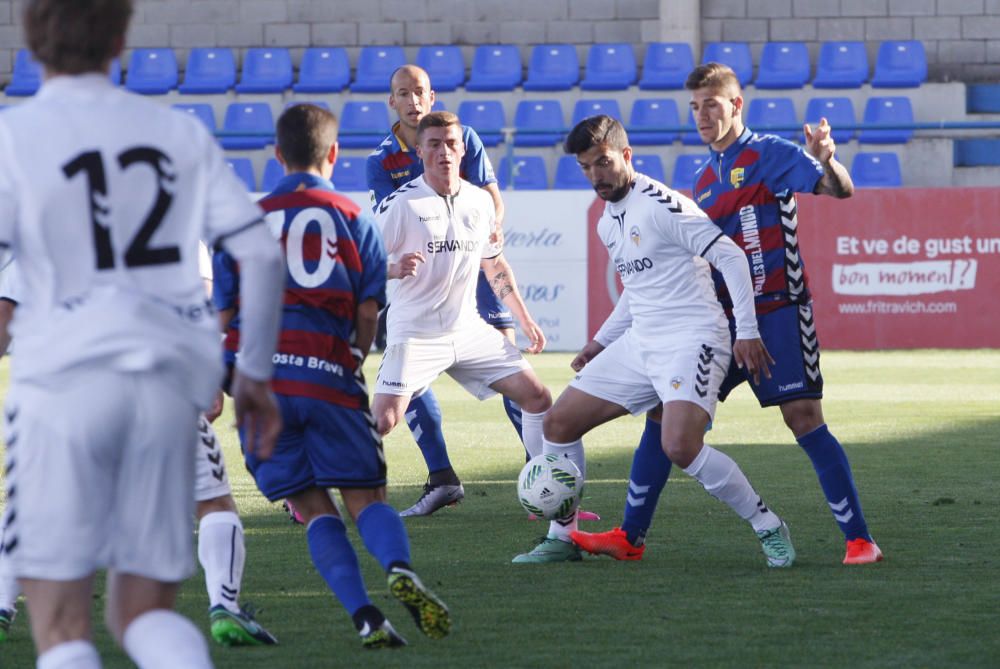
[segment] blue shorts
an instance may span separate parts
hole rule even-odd
[[[819,366],[820,355],[811,306],[807,305],[789,305],[758,316],[758,326],[764,343],[775,363],[770,369],[771,379],[761,376],[759,386],[750,381],[750,386],[762,407],[778,406],[797,399],[822,399],[823,381]],[[718,397],[722,402],[734,388],[750,379],[745,370],[739,369],[732,360],[726,379],[722,382]],[[731,331],[736,326],[730,321]]]
[[[497,297],[493,291],[487,279],[484,271],[480,270],[477,285],[477,306],[480,316],[490,325],[499,329],[507,329],[515,327],[514,320],[510,311]]]
[[[376,488],[386,485],[386,468],[382,445],[374,428],[374,421],[368,409],[351,409],[322,400],[278,394],[277,399],[283,422],[283,428],[271,459],[260,460],[244,451],[246,465],[261,492],[273,502],[312,488]]]

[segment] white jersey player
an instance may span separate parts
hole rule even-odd
[[[229,169],[216,142],[196,120],[112,86],[106,75],[112,59],[120,54],[132,8],[129,0],[28,1],[23,16],[28,45],[45,70],[46,81],[35,97],[0,116],[0,243],[18,258],[25,294],[31,296],[12,326],[18,349],[5,406],[8,522],[3,545],[27,599],[40,666],[100,667],[90,628],[91,590],[96,569],[109,569],[106,619],[114,637],[139,667],[211,667],[204,638],[189,621],[171,611],[179,583],[193,571],[190,523],[193,506],[195,444],[175,436],[196,431],[199,411],[210,406],[223,373],[217,323],[198,271],[198,239],[222,245],[242,263],[246,339],[236,376],[237,418],[255,437],[264,457],[271,451],[281,421],[268,389],[280,307],[281,259],[255,205]]]
[[[419,124],[417,149],[425,165],[425,173],[384,199],[377,211],[389,260],[388,278],[396,280],[387,326],[387,346],[375,386],[373,409],[380,433],[387,434],[401,420],[412,395],[422,392],[444,371],[480,400],[500,392],[523,408],[524,446],[533,456],[541,452],[542,420],[552,398],[513,343],[479,317],[475,295],[479,268],[483,268],[495,292],[512,311],[530,341],[530,352],[540,352],[545,344],[544,334],[528,313],[500,247],[490,241],[496,220],[490,195],[459,178],[459,164],[465,148],[458,117],[445,111],[427,114]]]
[[[568,456],[586,474],[582,438],[590,429],[627,413],[638,414],[662,405],[662,442],[669,458],[701,483],[712,494],[750,522],[759,537],[770,566],[790,566],[795,557],[785,524],[762,502],[734,461],[701,442],[705,429],[714,412],[719,387],[733,355],[752,372],[766,371],[769,358],[757,331],[750,275],[742,251],[691,201],[648,177],[634,173],[626,132],[619,122],[607,116],[594,116],[579,123],[566,139],[566,151],[573,154],[606,206],[597,230],[624,285],[623,296],[601,335],[610,345],[585,351],[584,360],[589,361],[551,409],[545,423],[545,452]],[[549,536],[531,552],[517,556],[514,563],[537,563],[580,560],[579,549],[570,541],[577,521],[573,515],[551,523]],[[731,349],[727,320],[715,297],[708,263],[722,272],[733,298],[738,340]]]

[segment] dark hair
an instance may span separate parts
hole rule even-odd
[[[564,143],[564,149],[567,154],[579,155],[595,146],[604,145],[619,151],[627,147],[629,143],[625,129],[619,121],[607,115],[598,115],[586,118],[581,121],[571,130]]]
[[[277,145],[287,166],[296,169],[302,169],[320,166],[329,154],[331,147],[337,142],[338,124],[336,116],[324,108],[311,104],[296,104],[287,108],[278,119],[276,131]]]
[[[458,127],[461,131],[461,124],[458,116],[453,113],[447,111],[429,112],[424,116],[419,123],[417,131],[418,143],[425,129],[434,127],[437,128],[445,128],[453,125]]]
[[[729,89],[739,95],[741,91],[739,80],[736,74],[729,66],[715,62],[710,62],[697,66],[688,76],[685,83],[685,88],[692,91],[703,88],[720,89]]]
[[[23,20],[28,46],[37,60],[50,71],[65,74],[79,74],[101,70],[122,50],[133,9],[131,0],[27,0],[24,7]]]

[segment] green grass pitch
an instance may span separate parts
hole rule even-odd
[[[849,453],[869,525],[887,558],[882,564],[851,568],[840,565],[844,547],[808,461],[787,432],[776,409],[760,410],[745,387],[719,408],[708,442],[732,455],[767,501],[790,525],[799,558],[793,570],[768,570],[751,529],[676,468],[664,493],[642,562],[623,563],[588,556],[583,563],[514,567],[509,559],[532,546],[546,527],[526,520],[513,491],[524,455],[497,399],[477,403],[446,377],[437,382],[452,459],[467,488],[465,502],[431,517],[407,520],[415,568],[450,606],[456,623],[451,636],[439,642],[422,637],[402,608],[389,598],[381,571],[352,531],[372,597],[411,644],[400,650],[363,651],[349,619],[310,564],[303,531],[261,497],[242,467],[229,413],[217,422],[246,531],[248,555],[242,599],[263,608],[259,618],[282,642],[276,648],[212,649],[217,667],[548,667],[593,666],[794,667],[1000,667],[1000,485],[1000,351],[907,351],[824,354],[826,418]],[[620,524],[630,457],[643,425],[641,419],[623,419],[593,432],[585,441],[590,469],[584,505],[605,517],[583,529],[602,530]],[[426,474],[417,449],[404,427],[386,440],[391,503],[401,509],[415,501]],[[23,603],[9,641],[0,648],[0,667],[33,667],[34,656]],[[532,359],[537,370],[556,396],[570,378],[569,354],[548,354]],[[207,599],[199,572],[184,587],[178,608],[207,631]],[[108,667],[131,666],[98,623],[97,643]],[[0,366],[0,388],[6,388],[7,362]],[[95,620],[100,620],[103,602],[95,598]]]

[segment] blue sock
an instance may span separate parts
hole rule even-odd
[[[623,522],[621,528],[625,532],[629,542],[636,546],[641,545],[650,526],[660,495],[668,480],[672,464],[662,449],[661,440],[661,424],[647,418],[644,430],[638,447],[634,453]]]
[[[822,489],[836,521],[848,541],[859,538],[871,539],[862,511],[850,466],[845,452],[841,445],[824,424],[796,440],[812,461]]]
[[[441,410],[436,398],[431,389],[427,389],[421,396],[412,398],[405,412],[405,419],[422,453],[429,473],[451,468],[441,424]]]
[[[522,423],[522,411],[520,406],[515,402],[504,396],[503,399],[503,405],[506,413],[519,438],[523,444]]]
[[[380,502],[376,502],[366,507],[359,515],[356,522],[359,533],[367,549],[380,563],[385,571],[395,564],[409,565],[410,561],[409,542],[405,527],[397,511],[387,504]]]
[[[310,522],[307,531],[307,540],[313,563],[334,594],[351,615],[364,606],[371,605],[359,566],[357,556],[347,536],[345,525],[340,518],[330,515],[323,515]]]

